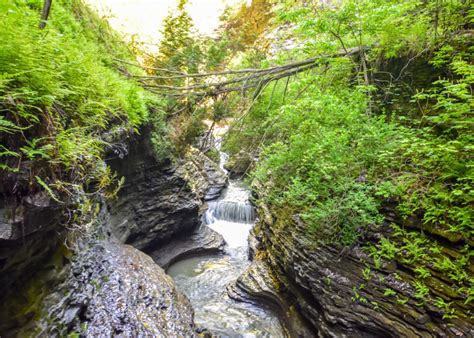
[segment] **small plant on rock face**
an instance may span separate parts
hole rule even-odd
[[[429,288],[423,283],[419,281],[415,280],[413,285],[414,285],[416,291],[414,297],[424,302],[429,294]]]
[[[466,294],[467,292],[467,296],[465,301],[464,304],[469,304],[474,301],[474,280],[471,279],[470,282],[471,287],[467,288]]]
[[[439,297],[437,297],[434,304],[439,308],[443,309],[444,308],[447,306],[448,306],[452,303],[447,303],[443,298]]]
[[[397,248],[395,244],[387,238],[382,238],[379,243],[379,249],[381,253],[381,256],[387,259],[392,260],[395,256],[400,250],[401,249]]]
[[[363,273],[364,279],[368,281],[370,278],[371,271],[370,267],[366,267],[363,271]]]
[[[443,313],[443,319],[447,319],[458,318],[458,314],[457,316],[456,311],[452,306],[452,302],[447,302],[443,299],[441,297],[437,297],[434,303],[436,307],[442,309]]]
[[[409,301],[409,298],[405,297],[401,297],[397,296],[396,300],[398,304],[404,305],[405,304]]]
[[[373,309],[377,311],[381,308],[380,307],[378,303],[373,301],[371,301],[370,304],[373,305]]]
[[[387,288],[384,291],[384,296],[388,297],[393,296],[397,295],[396,294],[396,293],[393,289]]]
[[[411,264],[414,264],[420,262],[425,256],[426,255],[424,246],[422,245],[426,243],[425,242],[424,239],[413,236],[410,236],[413,238],[409,238],[403,243],[405,244],[401,249],[406,251],[408,258],[406,258],[406,261]]]
[[[431,276],[431,274],[428,269],[425,268],[420,266],[421,267],[416,268],[415,271],[417,273],[419,277],[423,279]]]
[[[377,268],[377,270],[381,268],[381,257],[377,255],[374,255],[373,258],[374,266],[376,270]]]
[[[354,302],[356,302],[356,301],[361,303],[368,304],[368,299],[360,294],[359,291],[364,289],[365,288],[365,284],[360,284],[358,287],[356,286],[353,287],[353,297],[350,299]]]
[[[45,159],[51,159],[50,154],[54,147],[52,144],[46,144],[42,146],[38,145],[45,139],[43,138],[37,138],[30,141],[26,141],[27,144],[23,147],[19,148],[29,160],[34,160],[38,158]]]

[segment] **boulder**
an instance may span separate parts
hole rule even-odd
[[[187,298],[177,290],[171,278],[147,255],[128,245],[103,241],[91,243],[75,256],[69,268],[67,277],[54,293],[45,299],[45,312],[49,314],[43,321],[45,330],[39,334],[60,335],[75,332],[88,337],[102,336],[106,337],[117,336],[129,337],[148,336],[171,336],[192,337],[195,333],[192,308]]]

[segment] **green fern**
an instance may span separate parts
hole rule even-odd
[[[47,144],[39,147],[39,143],[45,138],[39,138],[28,141],[27,140],[27,145],[23,147],[19,148],[25,155],[29,160],[34,160],[38,158],[45,159],[49,159],[51,158],[48,152],[49,152],[55,147],[51,144]]]
[[[35,176],[36,181],[42,186],[51,198],[55,201],[59,203],[65,203],[60,200],[59,199],[53,191],[39,176]]]

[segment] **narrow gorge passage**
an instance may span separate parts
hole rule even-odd
[[[172,265],[167,272],[175,281],[178,287],[190,300],[194,308],[196,324],[207,329],[214,334],[226,336],[253,337],[284,337],[283,329],[277,316],[267,309],[261,308],[252,304],[237,302],[228,297],[226,289],[227,285],[235,281],[249,265],[247,237],[255,222],[255,212],[249,201],[249,191],[245,188],[240,180],[231,180],[219,200],[209,202],[208,208],[203,220],[203,226],[208,226],[223,236],[226,242],[225,253],[220,255],[209,255],[189,258],[180,261]],[[226,159],[226,155],[221,152],[221,170]]]

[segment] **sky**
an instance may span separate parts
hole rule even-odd
[[[136,33],[138,40],[148,44],[147,48],[152,51],[156,51],[156,46],[152,46],[159,41],[161,25],[163,20],[167,15],[170,9],[176,8],[177,0],[85,0],[85,2],[97,9],[100,15],[107,17],[112,27],[121,32],[129,39]],[[227,5],[231,5],[243,2],[242,0],[191,0],[187,7],[188,12],[192,18],[196,27],[200,33],[210,35],[219,24],[219,17]]]

